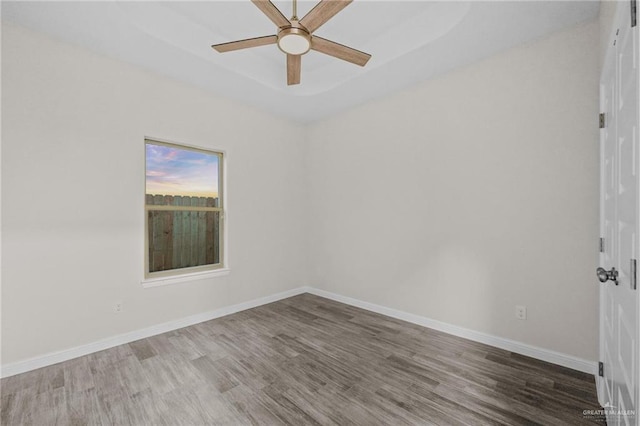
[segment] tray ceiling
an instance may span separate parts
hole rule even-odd
[[[209,45],[239,39],[275,34],[276,28],[250,1],[243,1],[149,2],[2,2],[2,18],[53,37],[197,86],[222,96],[232,98],[300,122],[311,122],[478,60],[514,46],[596,17],[599,9],[599,1],[478,2],[382,1],[356,0],[318,30],[315,34],[372,54],[372,58],[364,68],[312,51],[303,56],[301,85],[286,86],[285,56],[273,45],[222,54],[213,51]],[[287,17],[291,15],[291,1],[273,1]],[[314,6],[315,2],[300,1],[297,15],[302,16]]]

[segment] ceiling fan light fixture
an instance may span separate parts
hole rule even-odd
[[[311,37],[309,33],[299,28],[292,27],[281,30],[278,36],[277,44],[280,50],[287,54],[294,55],[302,55],[308,52],[311,47]]]
[[[300,84],[301,64],[301,56],[312,50],[361,66],[365,66],[371,55],[326,39],[312,35],[315,31],[354,0],[321,0],[300,20],[297,16],[297,0],[292,0],[293,6],[293,14],[291,19],[287,19],[271,0],[251,0],[278,28],[277,34],[212,45],[211,47],[221,53],[261,46],[276,44],[281,51],[286,54],[287,74],[287,85],[293,85]]]

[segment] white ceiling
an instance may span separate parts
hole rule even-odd
[[[273,45],[222,54],[213,51],[209,45],[240,39],[274,34],[277,28],[248,0],[231,1],[127,2],[2,2],[2,18],[54,37],[192,84],[217,94],[244,102],[300,122],[311,122],[491,55],[508,48],[596,17],[599,10],[599,1],[496,1],[492,2],[474,1],[382,1],[356,0],[314,33],[373,55],[364,68],[312,51],[303,57],[301,85],[286,86],[285,56]],[[291,15],[291,1],[273,1],[286,17]],[[303,16],[316,3],[302,0],[298,6],[298,16]]]

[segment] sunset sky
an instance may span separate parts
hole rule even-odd
[[[218,197],[218,156],[201,152],[148,143],[146,143],[146,193],[157,195],[179,195],[213,197]]]

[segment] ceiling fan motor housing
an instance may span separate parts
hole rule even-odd
[[[305,55],[311,48],[311,35],[308,30],[301,25],[297,20],[291,20],[291,26],[284,27],[279,30],[277,44],[280,50],[287,54],[296,55]]]

